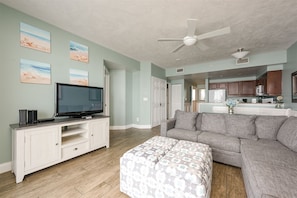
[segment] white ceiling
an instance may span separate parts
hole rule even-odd
[[[242,47],[251,51],[251,55],[266,52],[286,49],[297,41],[297,0],[145,0],[30,0],[0,0],[4,4],[70,32],[139,61],[149,61],[163,68],[178,67],[204,62],[230,58],[232,53]],[[172,37],[185,37],[187,29],[187,21],[190,18],[198,19],[197,26],[197,35],[225,27],[230,26],[232,33],[203,41],[210,49],[203,51],[196,46],[184,47],[174,54],[170,52],[182,42],[158,42],[157,38]]]

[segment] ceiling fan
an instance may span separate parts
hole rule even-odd
[[[188,26],[187,30],[187,34],[185,37],[181,38],[161,38],[157,40],[160,41],[183,41],[183,43],[177,46],[172,52],[172,53],[176,52],[184,46],[190,46],[194,45],[197,41],[199,41],[210,38],[214,37],[219,36],[230,33],[230,27],[226,27],[221,29],[216,30],[206,33],[198,35],[195,35],[196,29],[197,19],[188,19],[187,22]],[[201,42],[198,42],[198,46],[201,50],[205,50],[209,48]]]

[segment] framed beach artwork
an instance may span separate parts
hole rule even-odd
[[[73,60],[79,61],[81,62],[88,63],[89,58],[88,57],[88,47],[84,45],[71,41],[70,42],[70,47],[69,45],[70,53],[70,58]]]
[[[51,46],[50,41],[51,43],[50,36],[50,32],[48,32],[30,25],[21,22],[20,25],[20,44],[21,46],[44,52],[50,53],[51,49]]]
[[[45,84],[51,84],[51,68],[50,64],[44,63],[39,62],[30,60],[22,59],[20,61],[20,81],[23,83]]]
[[[70,74],[70,83],[73,84],[79,85],[83,85],[87,86],[88,84],[88,72],[86,71],[74,69],[71,69],[69,70]]]

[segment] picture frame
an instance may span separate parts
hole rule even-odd
[[[296,71],[292,73],[291,77],[291,81],[292,85],[291,84],[292,90],[292,94],[291,92],[292,96],[292,103],[297,103],[297,71]]]

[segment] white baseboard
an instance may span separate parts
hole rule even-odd
[[[150,129],[153,127],[150,125],[141,125],[133,124],[133,126],[132,124],[133,128],[142,129]]]
[[[11,171],[11,167],[12,163],[11,162],[8,162],[0,164],[0,174],[6,172]]]
[[[151,125],[142,125],[130,124],[132,125],[117,126],[110,126],[110,130],[124,130],[130,128],[144,129],[148,129],[152,128]]]

